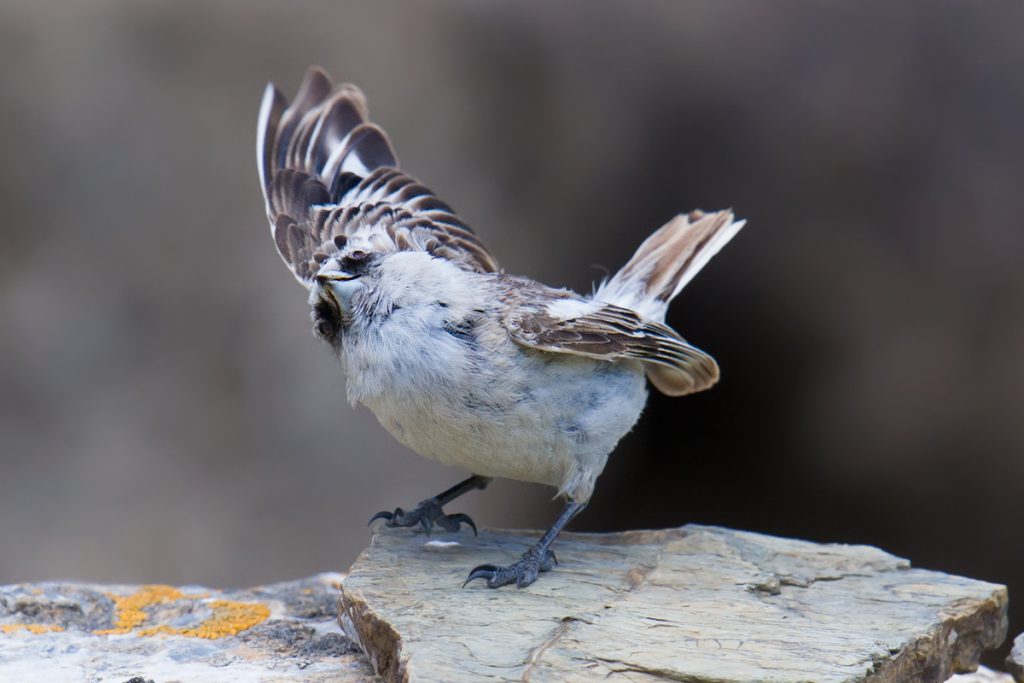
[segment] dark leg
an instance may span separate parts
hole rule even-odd
[[[494,588],[513,583],[522,588],[531,584],[538,578],[539,573],[549,571],[558,561],[550,547],[557,536],[574,517],[586,507],[586,503],[580,503],[570,500],[557,520],[538,542],[523,554],[522,559],[511,565],[501,567],[489,564],[481,565],[471,571],[463,587],[475,579],[484,578],[488,587]]]
[[[411,527],[419,525],[428,536],[435,525],[447,531],[458,531],[463,523],[471,527],[476,535],[477,531],[475,524],[468,515],[460,513],[446,515],[441,507],[473,489],[484,489],[492,480],[488,477],[473,475],[438,495],[420,502],[415,508],[407,512],[398,507],[392,512],[383,511],[377,513],[370,519],[369,524],[378,519],[386,519],[386,527]]]

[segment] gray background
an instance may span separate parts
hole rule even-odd
[[[364,521],[376,510],[411,505],[464,475],[415,457],[392,441],[366,410],[348,408],[342,374],[310,333],[304,294],[278,260],[265,221],[254,165],[255,118],[262,87],[271,79],[291,95],[311,62],[366,90],[375,120],[388,129],[404,166],[458,208],[510,271],[585,290],[606,269],[619,267],[643,237],[679,210],[733,207],[751,223],[680,297],[669,321],[721,362],[725,380],[711,392],[682,400],[654,398],[645,417],[616,453],[577,529],[612,529],[703,522],[826,540],[874,543],[929,567],[1011,584],[1011,595],[1024,591],[1024,414],[1024,224],[1024,48],[1021,3],[733,3],[701,2],[591,3],[93,3],[5,2],[0,20],[0,583],[53,578],[241,585],[345,568],[370,537]],[[490,526],[545,526],[558,508],[542,487],[503,482],[454,506]]]

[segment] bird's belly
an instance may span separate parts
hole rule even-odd
[[[376,391],[358,396],[392,435],[419,454],[478,474],[547,484],[562,488],[583,468],[593,480],[603,468],[611,449],[636,421],[646,401],[646,384],[640,364],[603,362],[579,357],[518,350],[504,355],[467,356],[464,363],[448,362],[444,375],[397,370],[380,377]]]

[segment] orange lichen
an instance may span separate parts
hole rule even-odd
[[[193,614],[197,608],[206,607],[211,611],[211,615],[193,626],[176,627],[164,624],[142,628],[148,620],[166,613],[158,610],[153,614],[146,611],[149,607],[169,604],[185,600],[199,601],[207,598],[208,594],[186,594],[174,587],[163,585],[148,585],[127,596],[107,594],[113,600],[115,610],[113,627],[94,631],[94,635],[119,635],[131,633],[138,636],[150,636],[161,634],[210,639],[217,639],[236,635],[265,621],[270,617],[270,608],[263,603],[216,600],[191,605],[175,606],[183,609],[176,614]],[[9,634],[20,632],[35,634],[64,631],[63,627],[57,625],[25,624],[0,624],[0,633]]]
[[[141,630],[137,635],[146,636],[161,634],[211,639],[217,639],[235,635],[261,623],[270,617],[270,611],[266,604],[219,600],[208,603],[213,612],[211,617],[192,627],[179,628],[163,625]]]
[[[116,615],[114,628],[95,631],[95,635],[115,635],[128,633],[144,623],[148,617],[143,608],[153,605],[163,604],[187,597],[179,590],[170,586],[162,585],[149,585],[128,596],[120,596],[113,594],[108,594],[115,603]]]
[[[62,626],[56,625],[32,624],[5,624],[0,626],[0,632],[7,634],[23,631],[38,635],[38,634],[54,632],[61,632],[65,630]]]

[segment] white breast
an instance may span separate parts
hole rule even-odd
[[[587,500],[611,450],[636,421],[646,401],[647,389],[641,366],[634,362],[610,362],[525,349],[512,342],[499,323],[493,294],[486,291],[488,279],[461,271],[441,291],[397,300],[389,313],[362,321],[345,336],[341,350],[351,401],[365,404],[392,435],[419,454],[480,474],[554,485],[578,500]]]

